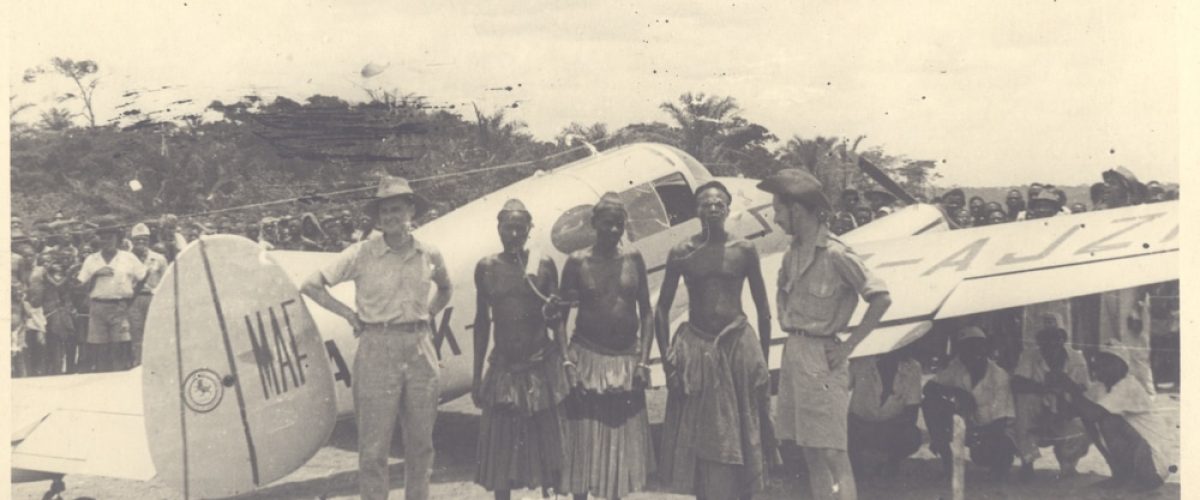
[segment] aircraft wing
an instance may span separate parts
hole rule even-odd
[[[142,405],[141,368],[120,372],[12,379],[12,469],[67,474],[84,474],[146,481],[156,476],[146,437]]]
[[[852,243],[852,248],[887,285],[894,303],[882,319],[881,327],[856,348],[853,358],[891,351],[921,336],[934,320],[949,318],[1179,279],[1178,201],[951,231],[932,232],[909,237]],[[762,266],[769,291],[773,293],[783,254],[777,253],[762,257]],[[864,301],[855,313],[850,325],[858,324],[867,307]],[[746,302],[747,311],[753,311],[752,303]]]

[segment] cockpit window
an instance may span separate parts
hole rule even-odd
[[[671,225],[666,212],[655,188],[650,184],[641,184],[619,194],[625,204],[628,217],[626,225],[626,232],[632,242],[655,234],[670,227]]]
[[[654,181],[655,189],[661,199],[671,226],[677,225],[691,219],[696,216],[696,205],[693,192],[686,179],[681,173],[674,173]]]
[[[575,251],[586,248],[594,244],[596,239],[595,232],[591,224],[592,204],[585,204],[571,208],[564,212],[554,224],[551,230],[551,241],[555,248],[566,255]]]

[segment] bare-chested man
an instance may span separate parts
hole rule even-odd
[[[618,247],[624,233],[626,212],[620,197],[610,191],[593,208],[592,225],[597,235],[593,247],[574,252],[564,266],[560,296],[569,303],[578,303],[576,326],[564,365],[574,391],[566,400],[563,489],[579,500],[592,496],[614,499],[642,490],[653,462],[644,389],[647,384],[649,372],[647,365],[653,329],[645,263],[639,252]],[[563,314],[561,321],[565,330],[568,314]]]
[[[703,231],[675,246],[669,254],[664,281],[656,309],[656,333],[668,379],[669,396],[667,403],[661,470],[673,489],[693,494],[702,499],[721,500],[748,499],[765,485],[768,456],[775,457],[774,437],[769,417],[769,376],[766,359],[770,343],[771,320],[767,295],[755,246],[744,240],[730,238],[723,227],[732,197],[724,185],[714,180],[696,190],[696,200]],[[669,344],[670,312],[680,276],[688,287],[689,317]],[[748,282],[755,305],[759,336],[757,340],[742,308],[743,283]]]
[[[489,491],[494,491],[496,500],[509,500],[513,488],[551,488],[557,486],[562,462],[561,433],[558,406],[569,390],[561,368],[566,342],[561,324],[555,321],[548,325],[542,308],[557,289],[557,269],[552,259],[524,249],[532,224],[531,215],[519,200],[508,200],[498,215],[498,228],[504,252],[485,257],[478,262],[475,272],[477,303],[474,331],[475,338],[473,400],[483,411],[477,447],[478,464],[475,481]],[[482,368],[492,333],[496,339],[485,376]],[[547,335],[547,326],[553,329],[557,343]]]

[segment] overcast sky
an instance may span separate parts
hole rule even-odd
[[[604,122],[613,130],[631,122],[669,120],[656,105],[688,91],[735,96],[748,119],[763,124],[783,140],[795,135],[868,136],[863,145],[912,158],[942,160],[943,185],[1010,185],[1036,181],[1073,185],[1097,180],[1100,169],[1126,164],[1144,180],[1178,181],[1178,81],[1175,8],[1170,2],[1077,1],[727,2],[553,2],[507,1],[488,7],[477,1],[199,2],[166,1],[68,2],[18,0],[11,3],[9,86],[18,101],[51,106],[50,94],[67,89],[63,80],[44,76],[32,85],[20,81],[24,70],[56,56],[97,60],[103,80],[96,102],[101,121],[112,117],[124,91],[172,85],[171,98],[193,98],[201,105],[250,93],[301,98],[317,93],[360,99],[363,86],[393,88],[425,95],[434,103],[477,103],[484,111],[519,102],[509,115],[526,122],[534,135],[547,140],[570,122]],[[387,66],[383,74],[365,80],[359,72],[367,62]],[[36,120],[36,109],[17,117]]]

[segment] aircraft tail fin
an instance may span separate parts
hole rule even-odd
[[[246,238],[225,236],[205,237],[179,254],[158,288],[147,317],[144,343],[143,400],[146,433],[159,479],[178,488],[186,497],[226,497],[248,492],[283,477],[305,463],[327,441],[336,420],[336,401],[332,377],[320,336],[295,284],[264,250]]]

